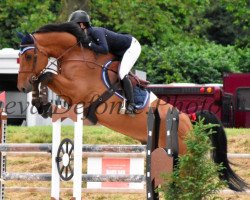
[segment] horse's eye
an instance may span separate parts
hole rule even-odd
[[[26,61],[30,61],[32,59],[32,55],[28,54],[25,56],[26,60]]]

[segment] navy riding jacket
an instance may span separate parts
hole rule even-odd
[[[88,36],[90,36],[92,40],[93,41],[89,43],[89,48],[97,53],[107,54],[109,52],[115,55],[116,57],[121,58],[129,47],[130,47],[132,40],[132,36],[127,34],[119,34],[101,27],[89,27],[87,30]]]

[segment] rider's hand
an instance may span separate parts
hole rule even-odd
[[[86,36],[84,37],[82,37],[80,41],[83,46],[87,48],[91,47],[88,45],[92,42],[90,38],[91,37]]]

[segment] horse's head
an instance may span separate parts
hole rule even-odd
[[[41,73],[48,63],[48,58],[47,54],[39,49],[35,39],[33,35],[32,34],[28,34],[24,35],[20,33],[18,33],[18,35],[21,40],[20,50],[19,55],[19,60],[20,64],[18,76],[18,82],[17,86],[20,91],[25,92],[27,93],[31,91],[32,87],[32,83],[37,80],[38,77]]]

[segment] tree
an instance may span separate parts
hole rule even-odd
[[[249,11],[250,2],[246,0],[242,0],[238,1],[234,0],[211,0],[211,4],[212,6],[208,8],[205,17],[209,20],[210,26],[206,30],[206,32],[208,39],[216,42],[223,45],[237,45],[241,47],[245,47],[249,46],[250,40],[249,36],[250,32],[249,25],[250,27],[250,9]]]
[[[68,21],[67,20],[68,18],[71,13],[76,10],[82,10],[89,11],[89,0],[62,0],[62,7],[61,12],[59,16],[57,21],[62,22]]]
[[[219,190],[226,186],[226,182],[219,179],[219,175],[223,170],[223,166],[215,164],[211,159],[207,156],[212,149],[209,138],[212,134],[216,134],[211,131],[211,128],[215,125],[203,125],[204,120],[200,119],[195,123],[192,130],[185,139],[185,142],[187,146],[187,153],[179,157],[178,162],[173,173],[171,174],[165,174],[166,181],[159,190],[164,192],[164,196],[166,200],[202,200],[210,200],[221,199],[218,195]]]
[[[154,1],[148,0],[132,0],[128,1],[120,0],[113,1],[93,0],[90,5],[93,24],[97,26],[103,26],[119,32],[126,32],[131,34],[138,38],[142,44],[152,45],[154,42],[161,46],[165,46],[187,38],[197,24],[201,23],[201,16],[209,2],[208,0],[201,1],[193,0],[187,1],[175,0],[177,1],[163,0]],[[196,37],[193,34],[192,37]]]
[[[60,5],[61,0],[36,0],[32,1],[26,0],[21,1],[9,0],[2,0],[0,3],[0,30],[1,28],[0,36],[0,49],[5,47],[18,48],[19,39],[17,37],[17,31],[26,32],[31,32],[35,30],[39,27],[47,23],[50,23],[56,21],[56,17],[60,9]]]

